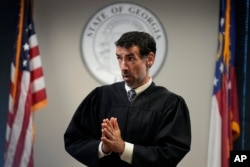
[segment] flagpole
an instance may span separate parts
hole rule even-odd
[[[17,83],[19,70],[20,57],[21,53],[22,41],[23,28],[24,16],[24,8],[25,2],[26,1],[22,0],[20,2],[20,11],[19,15],[20,19],[19,17],[18,31],[17,42],[16,49],[15,64],[16,68],[15,66],[15,70],[14,83],[16,83]],[[15,104],[16,98],[16,90],[17,85],[15,84],[13,90],[13,104]]]
[[[230,16],[231,4],[231,0],[227,0],[226,3],[226,8],[225,23],[225,45],[223,55],[223,63],[224,61],[226,65],[226,69],[229,70],[230,55],[229,51],[230,51],[229,45],[230,47]]]

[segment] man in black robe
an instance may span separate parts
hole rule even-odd
[[[191,128],[188,108],[183,98],[161,86],[157,86],[152,80],[149,74],[149,70],[154,63],[156,51],[156,43],[152,36],[144,32],[138,32],[134,31],[125,33],[116,42],[116,54],[122,76],[124,81],[95,88],[81,103],[77,109],[64,135],[65,147],[66,151],[76,159],[82,163],[90,167],[175,167],[190,150],[191,140]],[[131,90],[137,94],[127,96]]]

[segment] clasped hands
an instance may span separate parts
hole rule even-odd
[[[117,118],[112,117],[109,119],[104,119],[101,125],[102,127],[101,131],[102,133],[101,142],[102,140],[102,150],[103,152],[109,154],[107,153],[115,152],[121,154],[122,154],[124,150],[125,144],[124,140],[122,139],[120,129],[117,120]]]

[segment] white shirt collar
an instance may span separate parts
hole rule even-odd
[[[135,89],[134,89],[136,93],[136,97],[137,96],[145,90],[150,86],[152,82],[152,78],[150,77],[149,81],[143,85]],[[131,88],[125,84],[125,88],[127,92],[130,90],[131,90]]]

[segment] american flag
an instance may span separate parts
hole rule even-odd
[[[240,131],[238,109],[237,89],[236,80],[234,61],[235,61],[235,39],[234,6],[234,0],[220,0],[220,14],[218,46],[216,65],[214,80],[212,102],[210,125],[207,167],[229,167],[230,157],[230,151],[233,150],[233,140],[239,137]]]
[[[47,101],[44,78],[38,44],[35,32],[32,16],[32,5],[30,0],[20,0],[20,6],[19,21],[17,33],[17,38],[15,48],[16,52],[11,63],[11,87],[9,97],[9,107],[6,134],[6,146],[4,167],[34,167],[33,156],[34,130],[33,114],[36,110],[40,109],[46,105]]]

